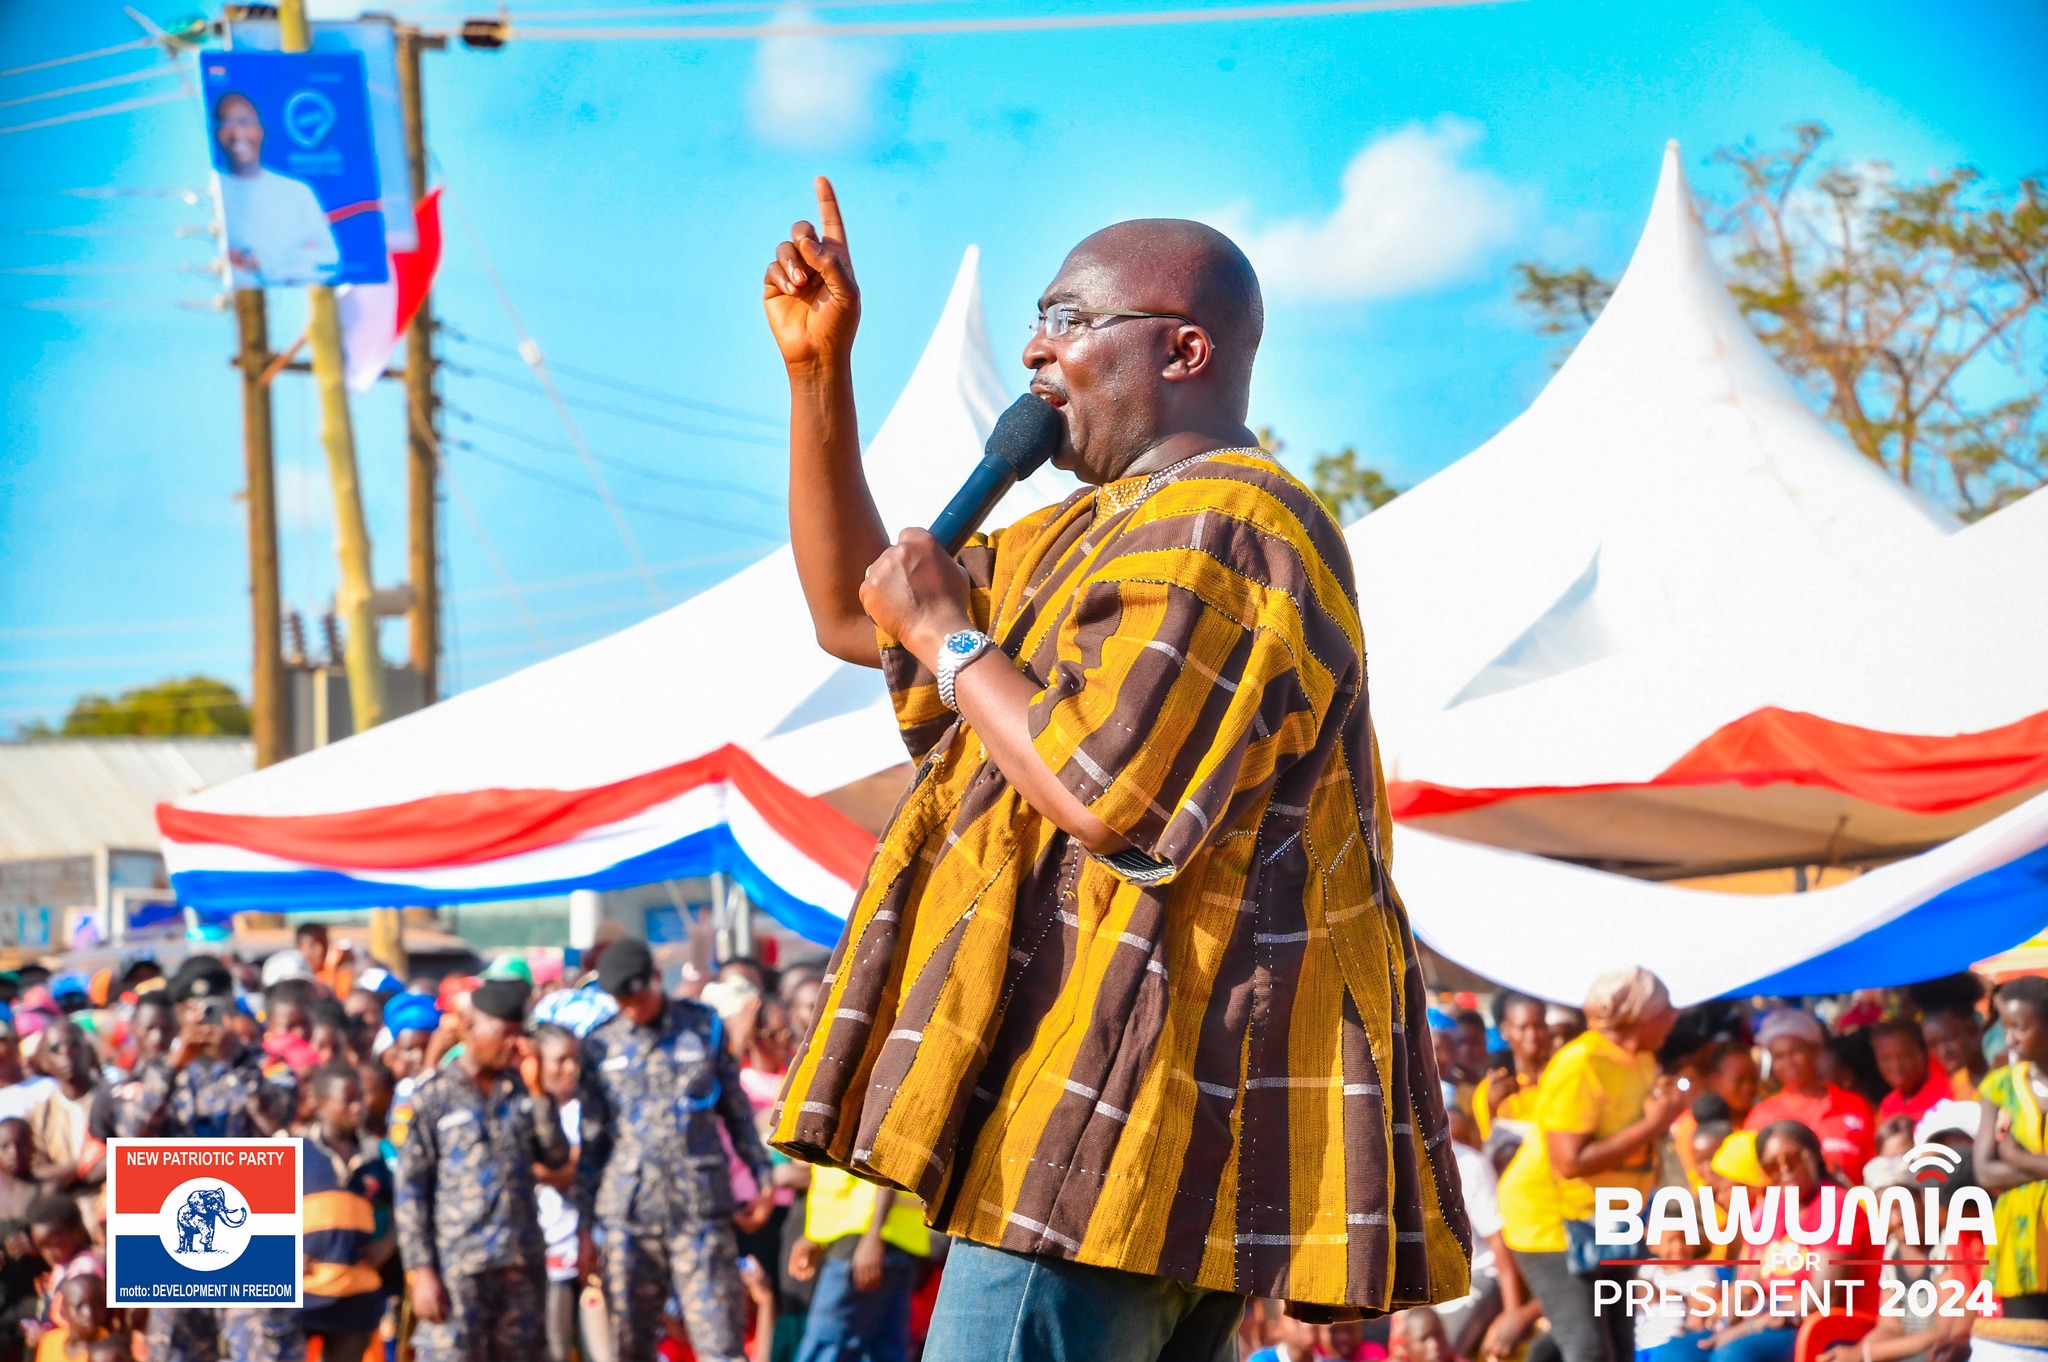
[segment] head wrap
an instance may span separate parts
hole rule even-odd
[[[531,986],[534,981],[531,969],[523,958],[515,956],[505,956],[492,961],[482,976],[486,981],[499,980],[514,980]]]
[[[645,942],[634,938],[625,938],[607,947],[600,960],[598,971],[599,980],[604,989],[615,997],[642,991],[655,976],[655,968],[651,952]]]
[[[619,1012],[618,1006],[614,999],[593,982],[577,989],[559,989],[544,995],[535,1004],[531,1019],[535,1024],[550,1023],[561,1026],[580,1038]]]
[[[1758,1044],[1767,1048],[1772,1041],[1781,1038],[1795,1038],[1817,1046],[1825,1043],[1825,1033],[1819,1021],[1811,1014],[1801,1009],[1787,1007],[1777,1009],[1766,1015],[1757,1030],[1756,1039]]]
[[[1603,974],[1593,982],[1583,1003],[1588,1025],[1603,1029],[1624,1030],[1670,1007],[1669,995],[1663,982],[1653,973],[1640,967],[1630,967]]]
[[[1757,1156],[1757,1133],[1750,1131],[1739,1131],[1727,1136],[1709,1163],[1712,1171],[1734,1183],[1755,1187],[1764,1187],[1768,1182]]]
[[[729,1022],[746,1012],[748,1006],[759,1004],[760,994],[749,980],[735,977],[714,980],[703,987],[699,1000],[717,1011],[721,1018]]]
[[[1980,1103],[1946,1099],[1932,1105],[1917,1123],[1914,1133],[1915,1146],[1926,1144],[1941,1133],[1959,1132],[1975,1138],[1981,1125],[1982,1109]]]
[[[401,993],[387,1000],[383,1015],[384,1026],[395,1036],[406,1031],[433,1031],[439,1026],[441,1011],[434,997],[417,993]]]
[[[381,967],[374,966],[367,969],[353,981],[353,990],[369,993],[388,998],[403,991],[403,984],[395,975]]]
[[[472,1002],[476,1011],[483,1015],[510,1022],[524,1023],[530,989],[524,982],[516,979],[487,979],[473,993]]]
[[[266,989],[286,979],[299,979],[312,980],[314,976],[304,955],[296,949],[288,948],[276,952],[266,959],[262,968],[261,978],[262,986]]]

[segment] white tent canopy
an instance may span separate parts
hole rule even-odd
[[[1713,785],[1559,794],[1559,789],[1648,784],[1722,727],[1771,706],[1892,733],[1943,736],[1996,727],[2048,710],[2048,665],[2029,671],[1993,657],[2019,631],[2028,657],[2048,655],[2048,604],[2015,601],[1991,583],[2043,561],[2042,509],[2025,502],[1964,533],[1844,442],[1809,411],[1733,305],[1692,208],[1673,144],[1637,251],[1607,307],[1530,410],[1481,448],[1352,527],[1372,667],[1373,704],[1392,782],[1529,795],[1425,819],[1425,825],[1474,840],[1580,858],[1696,867],[1919,848],[1971,827],[2027,793],[1940,815],[1902,811],[1821,787]]]

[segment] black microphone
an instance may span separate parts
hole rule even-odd
[[[1020,480],[1033,474],[1057,451],[1064,434],[1058,410],[1034,393],[1028,392],[1013,403],[996,422],[977,467],[929,528],[948,555],[956,555],[998,502]]]

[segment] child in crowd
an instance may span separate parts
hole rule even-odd
[[[10,1117],[0,1121],[0,1221],[23,1221],[31,1204],[40,1193],[40,1185],[34,1177],[35,1149],[30,1128],[22,1117]]]
[[[381,1325],[386,1297],[385,1267],[395,1254],[395,1235],[390,1227],[393,1178],[376,1147],[360,1129],[364,1104],[361,1081],[354,1066],[343,1061],[316,1068],[306,1082],[313,1118],[306,1131],[302,1183],[307,1212],[303,1246],[304,1287],[300,1326],[307,1341],[320,1339],[323,1362],[359,1362]]]
[[[1455,1351],[1441,1318],[1434,1309],[1423,1307],[1402,1311],[1399,1317],[1400,1338],[1405,1362],[1465,1362]]]
[[[1648,1283],[1654,1293],[1650,1303],[1635,1314],[1635,1355],[1638,1362],[1688,1362],[1710,1347],[1712,1317],[1695,1314],[1689,1293],[1701,1286],[1718,1292],[1719,1270],[1698,1260],[1702,1251],[1679,1230],[1667,1227],[1650,1246],[1658,1262],[1636,1268],[1636,1279]],[[1667,1301],[1667,1292],[1682,1299]]]
[[[1318,1330],[1316,1326],[1284,1314],[1276,1321],[1273,1344],[1250,1355],[1249,1362],[1315,1362],[1318,1356],[1316,1348]]]
[[[37,1344],[36,1362],[89,1362],[93,1345],[119,1336],[125,1343],[126,1331],[118,1327],[114,1314],[108,1308],[105,1296],[105,1283],[102,1275],[87,1272],[70,1276],[63,1285],[61,1299],[65,1323],[43,1334]]]
[[[36,1251],[51,1268],[43,1288],[41,1317],[23,1326],[31,1342],[66,1323],[61,1295],[65,1283],[73,1276],[105,1277],[105,1261],[92,1245],[77,1201],[71,1197],[51,1194],[37,1197],[28,1214],[30,1236]]]
[[[554,1097],[571,1150],[570,1159],[557,1169],[534,1165],[539,1224],[544,1238],[547,1284],[543,1315],[550,1362],[569,1362],[575,1347],[579,1282],[579,1219],[573,1196],[581,1133],[580,1082],[580,1043],[569,1030],[549,1022],[534,1028],[531,1051],[523,1066],[532,1070],[526,1081]]]

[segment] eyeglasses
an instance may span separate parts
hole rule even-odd
[[[1062,337],[1075,328],[1077,318],[1089,317],[1118,319],[1137,318],[1170,318],[1192,325],[1197,325],[1192,318],[1180,313],[1113,309],[1091,309],[1068,303],[1058,303],[1047,308],[1038,314],[1033,324],[1033,334],[1042,331],[1049,339]]]

